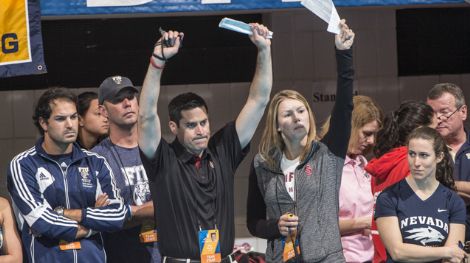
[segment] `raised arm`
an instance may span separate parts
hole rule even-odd
[[[161,77],[166,61],[175,55],[178,51],[184,34],[176,31],[164,32],[163,36],[158,40],[153,51],[140,95],[140,104],[138,125],[139,137],[139,146],[141,150],[146,156],[148,158],[153,158],[161,139],[161,123],[157,112],[158,98],[160,93]]]
[[[251,84],[247,102],[246,102],[236,120],[236,129],[240,142],[242,148],[244,148],[250,141],[253,136],[260,121],[264,113],[265,108],[268,104],[273,81],[272,72],[271,47],[270,49],[271,41],[265,37],[267,37],[269,30],[265,26],[254,23],[251,24],[253,34],[250,36],[250,40],[255,44],[258,49],[257,61],[255,74]]]
[[[353,106],[352,98],[353,94],[353,83],[354,73],[351,47],[354,40],[354,33],[346,24],[343,19],[340,24],[341,29],[341,33],[335,36],[337,69],[337,81],[336,100],[332,111],[329,130],[322,140],[336,156],[343,157],[346,155],[351,128],[351,118]]]

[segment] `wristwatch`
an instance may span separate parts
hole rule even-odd
[[[63,216],[64,216],[64,208],[63,206],[59,206],[54,209],[54,210],[58,215]]]

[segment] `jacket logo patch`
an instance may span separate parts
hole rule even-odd
[[[87,167],[78,167],[78,170],[81,176],[82,184],[83,187],[88,188],[92,188],[93,186],[93,185],[90,178],[89,172],[89,168]]]
[[[39,167],[35,175],[37,183],[38,183],[40,192],[43,193],[44,193],[47,188],[54,183],[54,178],[50,173],[49,171],[42,167]]]
[[[39,180],[41,181],[48,180],[48,178],[45,174],[41,172],[39,175]]]
[[[312,169],[310,165],[311,164],[306,164],[305,169],[305,173],[307,176],[311,176],[312,174]]]

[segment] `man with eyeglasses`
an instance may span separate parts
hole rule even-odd
[[[140,158],[138,147],[138,134],[137,123],[139,111],[137,96],[139,91],[128,78],[121,76],[112,76],[105,79],[100,86],[98,92],[98,98],[102,114],[109,119],[109,136],[91,150],[106,158],[115,177],[117,186],[124,201],[131,211],[131,217],[122,230],[114,233],[105,233],[104,242],[107,254],[107,262],[154,262],[160,262],[161,258],[157,247],[157,234],[155,230],[154,212],[147,174]]]
[[[450,150],[451,155],[454,161],[454,178],[458,194],[466,201],[467,207],[466,240],[470,240],[470,208],[467,206],[470,205],[470,134],[464,129],[464,123],[467,117],[467,107],[463,92],[457,85],[450,83],[441,83],[434,86],[429,92],[427,98],[427,102],[433,109],[438,120],[437,130],[445,140]]]

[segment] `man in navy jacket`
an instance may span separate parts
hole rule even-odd
[[[78,131],[78,118],[75,95],[65,89],[56,88],[47,90],[38,100],[33,119],[42,136],[33,147],[19,154],[11,161],[7,176],[8,186],[20,230],[26,257],[29,262],[106,262],[106,255],[102,245],[101,231],[115,231],[120,229],[128,215],[128,209],[124,205],[115,184],[114,176],[104,158],[80,148],[75,142]]]
[[[468,110],[463,91],[460,87],[452,83],[438,83],[428,93],[427,98],[427,102],[433,109],[436,115],[438,122],[436,129],[444,139],[449,148],[454,164],[454,171],[453,175],[457,192],[464,200],[467,204],[466,241],[470,241],[470,135],[465,128],[464,123],[467,119],[467,112]]]

